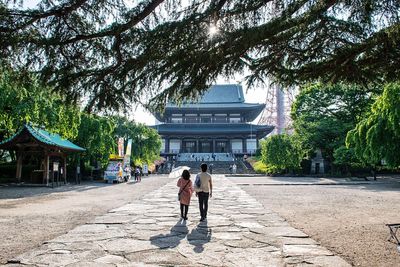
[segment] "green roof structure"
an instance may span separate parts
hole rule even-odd
[[[24,181],[30,184],[42,183],[48,186],[51,178],[53,187],[55,183],[58,183],[63,180],[65,185],[67,182],[67,154],[71,152],[83,152],[85,149],[76,145],[57,134],[51,133],[41,128],[32,126],[31,124],[24,124],[14,135],[7,139],[0,142],[0,149],[16,151],[17,160],[16,171],[16,179],[20,182]],[[23,172],[23,165],[27,163],[23,161],[27,158],[30,160],[33,159],[34,165],[36,164],[35,169],[34,169]]]
[[[85,151],[85,149],[76,145],[68,140],[62,138],[59,134],[51,133],[43,129],[33,126],[29,124],[24,124],[14,135],[7,139],[0,142],[0,149],[9,149],[14,150],[18,148],[18,144],[31,142],[32,138],[37,141],[39,145],[47,146],[49,147],[58,148],[61,150],[72,152],[81,152]]]

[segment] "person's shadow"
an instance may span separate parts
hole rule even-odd
[[[190,244],[194,246],[193,251],[197,253],[200,253],[204,251],[204,249],[203,245],[209,242],[210,242],[212,234],[212,230],[208,228],[207,221],[203,221],[198,224],[196,228],[192,229],[191,233],[187,235],[187,239],[189,243]]]
[[[161,234],[153,236],[150,237],[151,244],[155,245],[160,248],[162,249],[167,248],[172,248],[176,247],[180,244],[181,240],[185,238],[188,233],[189,232],[185,221],[181,219],[170,229],[170,233],[166,234]]]

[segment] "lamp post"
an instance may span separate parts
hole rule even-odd
[[[252,124],[250,124],[250,140],[252,141],[253,138],[252,133]],[[252,150],[250,150],[250,157],[252,157]]]

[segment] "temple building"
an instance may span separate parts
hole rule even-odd
[[[253,155],[258,147],[259,141],[267,135],[273,130],[273,126],[265,125],[257,125],[252,123],[264,109],[265,104],[250,103],[246,103],[244,97],[242,85],[230,84],[228,85],[214,85],[206,92],[198,102],[183,104],[179,106],[172,103],[168,103],[163,113],[158,113],[154,114],[160,124],[153,126],[162,137],[162,148],[161,155],[168,158],[173,157],[179,154],[210,153],[228,153],[233,156]]]

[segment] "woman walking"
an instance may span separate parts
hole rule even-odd
[[[181,217],[182,219],[187,220],[187,215],[190,202],[193,191],[193,185],[190,179],[190,174],[188,170],[184,170],[180,179],[178,180],[177,185],[180,189],[179,190],[179,197],[180,205]]]

